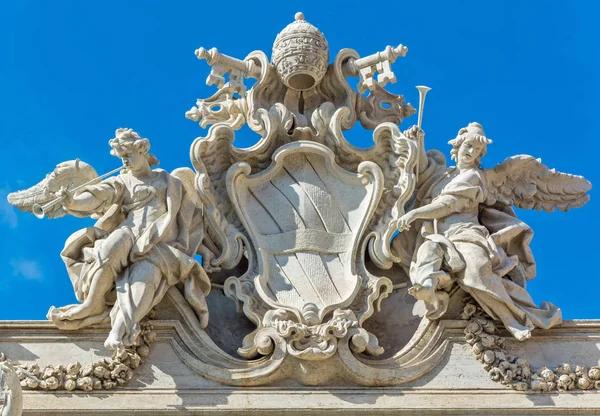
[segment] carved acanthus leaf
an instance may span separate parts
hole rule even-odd
[[[213,266],[222,266],[226,268],[233,268],[239,261],[243,253],[243,246],[241,225],[226,195],[225,175],[227,168],[232,162],[232,157],[228,151],[232,146],[234,135],[233,129],[229,126],[221,124],[211,127],[207,138],[199,138],[194,141],[191,149],[192,163],[196,171],[196,178],[195,182],[198,195],[201,199],[204,207],[204,217],[207,223],[206,231],[210,240],[219,246],[220,254],[218,258],[214,260]]]

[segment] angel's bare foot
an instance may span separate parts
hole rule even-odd
[[[532,335],[530,330],[522,330],[518,331],[515,331],[513,334],[515,338],[519,341],[524,341],[530,338],[531,338]]]
[[[123,346],[122,342],[118,339],[114,338],[112,334],[105,340],[104,345],[106,349],[116,351],[123,348]]]
[[[125,348],[123,344],[123,336],[125,336],[125,327],[122,319],[117,319],[113,325],[108,336],[104,342],[104,346],[106,349],[116,351]]]
[[[407,292],[416,298],[416,299],[424,301],[427,309],[426,317],[431,320],[435,320],[438,319],[446,313],[449,302],[449,295],[445,292],[436,290],[437,284],[437,279],[433,278],[428,278],[423,281],[422,284],[415,283]]]
[[[436,302],[435,289],[432,285],[428,285],[414,284],[410,289],[409,287],[408,293],[415,297],[416,299],[421,300],[428,304]]]
[[[101,302],[85,302],[79,305],[75,306],[67,311],[60,314],[59,317],[60,320],[73,320],[82,319],[91,316],[99,315],[103,313],[105,309],[104,298]]]

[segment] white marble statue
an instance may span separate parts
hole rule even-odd
[[[493,169],[482,169],[480,163],[491,141],[487,138],[480,124],[472,123],[460,130],[456,138],[450,141],[452,159],[456,161],[456,166],[447,168],[445,159],[437,150],[426,153],[421,146],[416,206],[400,218],[398,228],[402,233],[393,241],[393,248],[406,266],[410,265],[409,273],[413,286],[409,293],[426,302],[428,319],[437,319],[444,315],[448,306],[448,293],[455,283],[471,295],[488,315],[501,321],[517,340],[528,339],[533,328],[549,328],[561,322],[561,310],[545,301],[539,309],[525,289],[526,282],[535,276],[535,264],[529,245],[533,232],[528,226],[517,218],[511,207],[543,209],[551,212],[555,208],[565,211],[585,204],[590,197],[585,193],[591,186],[583,177],[560,173],[549,169],[538,159],[525,155],[519,155],[507,159]],[[422,132],[416,127],[405,133],[416,138]]]
[[[62,164],[40,184],[12,196],[11,202],[23,209],[32,209],[33,202],[42,205],[51,194],[59,199],[60,205],[49,207],[50,216],[56,217],[67,213],[79,217],[91,216],[98,219],[95,225],[78,231],[69,237],[61,254],[74,287],[77,299],[83,303],[49,309],[48,316],[60,329],[73,330],[105,321],[110,317],[112,329],[105,343],[106,348],[113,349],[134,345],[140,330],[139,321],[162,299],[169,288],[183,282],[185,297],[196,313],[203,327],[207,326],[208,314],[205,298],[210,289],[210,283],[204,269],[194,258],[195,253],[202,253],[204,266],[208,269],[214,256],[202,243],[205,238],[201,205],[193,184],[194,174],[188,169],[178,169],[171,174],[161,169],[150,169],[159,162],[149,151],[150,143],[130,129],[117,129],[115,138],[109,141],[111,154],[121,159],[125,169],[118,175],[84,187],[73,193],[61,186],[54,192],[39,192],[47,188],[50,180],[66,185],[72,176],[80,178],[79,183],[83,182],[81,172],[87,165],[80,162]],[[45,196],[35,199],[32,194],[37,193]],[[58,173],[60,167],[68,171]]]

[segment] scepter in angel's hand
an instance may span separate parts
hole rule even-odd
[[[77,159],[76,160],[68,161],[61,163],[39,183],[28,189],[12,193],[8,195],[8,202],[21,210],[33,213],[36,217],[41,219],[47,216],[50,218],[58,218],[64,216],[66,212],[61,204],[68,196],[87,186],[91,185],[100,181],[105,178],[125,169],[127,166],[122,166],[98,177],[96,172],[91,166]],[[65,189],[68,192],[60,192]]]

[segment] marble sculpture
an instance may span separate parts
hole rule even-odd
[[[518,340],[526,342],[535,328],[550,328],[562,322],[560,309],[546,301],[538,308],[526,290],[526,282],[535,277],[535,261],[529,248],[532,230],[516,217],[513,207],[551,211],[582,207],[588,200],[591,186],[585,178],[548,169],[540,160],[528,155],[513,156],[491,169],[481,169],[481,161],[492,142],[479,123],[468,123],[450,142],[451,168],[442,152],[426,148],[421,120],[427,87],[422,87],[418,124],[402,132],[397,125],[417,111],[401,97],[385,90],[386,84],[397,82],[391,65],[409,50],[401,44],[361,58],[355,50],[343,49],[331,60],[326,37],[301,14],[277,35],[270,58],[259,50],[240,60],[210,49],[199,48],[195,54],[212,68],[206,83],[219,89],[212,97],[201,99],[185,115],[209,131],[206,137],[197,138],[190,147],[193,170],[184,167],[171,172],[151,168],[159,162],[150,152],[150,142],[131,129],[118,128],[109,151],[123,163],[114,176],[99,176],[91,166],[79,160],[63,162],[34,187],[8,195],[9,202],[22,210],[55,219],[67,215],[96,218],[96,224],[71,234],[61,254],[79,303],[50,309],[47,316],[58,328],[72,331],[108,321],[112,327],[104,345],[117,356],[117,364],[84,375],[77,367],[70,379],[66,368],[32,384],[24,371],[20,375],[25,388],[107,389],[126,383],[139,361],[140,344],[148,348],[152,339],[144,327],[153,308],[169,293],[179,292],[194,313],[200,328],[206,328],[210,312],[206,302],[213,272],[233,271],[221,288],[255,326],[238,347],[238,355],[248,360],[263,358],[236,377],[230,364],[206,363],[198,373],[220,383],[246,386],[268,384],[283,362],[292,356],[297,362],[339,359],[358,385],[394,385],[419,377],[429,369],[426,360],[412,365],[371,365],[366,357],[384,352],[376,336],[363,326],[395,287],[383,271],[391,269],[407,274],[412,284],[409,293],[426,304],[428,321],[443,319],[457,291],[468,294],[467,316],[489,329],[494,321]],[[358,122],[373,134],[374,145],[368,149],[354,148],[343,135]],[[234,147],[235,131],[246,125],[262,138],[252,148]],[[516,388],[540,387],[530,378]],[[348,77],[358,77],[356,89],[348,83]],[[246,80],[254,81],[248,90]]]

